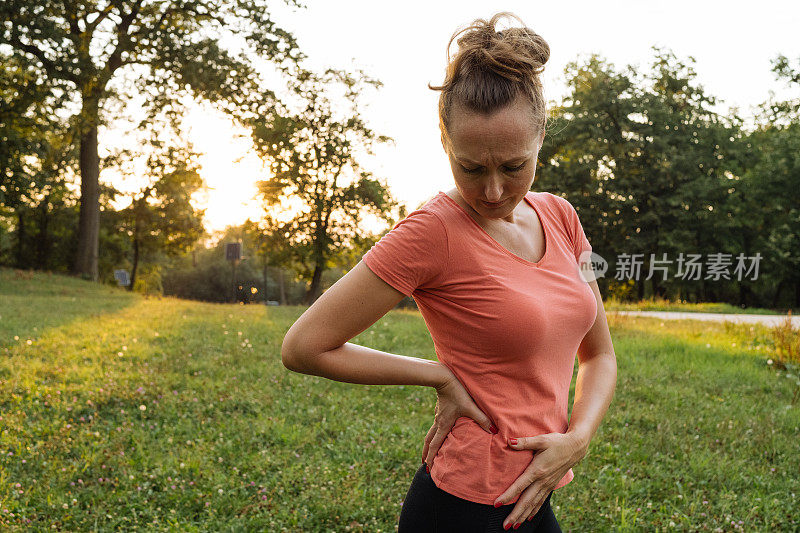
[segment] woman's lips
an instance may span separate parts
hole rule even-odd
[[[496,208],[500,206],[505,203],[506,200],[501,201],[503,202],[494,203],[490,203],[485,201],[481,201],[486,207],[491,208]]]

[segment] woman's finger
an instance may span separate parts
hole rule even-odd
[[[495,500],[495,508],[504,505],[529,487],[533,483],[541,478],[544,474],[534,467],[532,462],[526,469],[509,487],[502,495]]]
[[[543,450],[552,444],[549,434],[543,434],[541,435],[524,437],[509,437],[508,441],[509,445],[512,449],[521,450],[525,449],[530,450]]]
[[[527,516],[521,517],[523,518],[517,522],[528,521],[533,519],[535,515],[539,512],[546,498],[545,494],[549,491],[544,491],[539,493],[538,503],[536,500],[528,509]]]
[[[498,429],[490,418],[481,411],[477,406],[473,404],[474,409],[469,409],[465,415],[473,419],[481,428],[490,433],[494,434],[498,434]]]
[[[439,428],[431,440],[424,461],[428,464],[429,468],[433,465],[433,460],[438,452],[441,445],[449,433],[450,430],[443,430]]]
[[[539,484],[529,486],[529,488],[522,492],[511,513],[505,519],[503,525],[504,529],[508,529],[513,527],[517,524],[524,522],[527,518],[536,514],[541,506],[544,500],[541,496],[543,493]]]
[[[424,444],[422,454],[422,461],[425,462],[430,442],[434,435],[436,430],[436,426],[434,423],[431,427],[426,435],[424,440]]]

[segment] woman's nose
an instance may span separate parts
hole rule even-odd
[[[502,185],[498,177],[494,176],[490,176],[489,180],[485,187],[485,196],[487,201],[492,202],[496,202],[502,200]]]

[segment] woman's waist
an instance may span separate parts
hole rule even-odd
[[[431,474],[440,483],[443,488],[460,497],[490,504],[518,478],[530,464],[534,456],[535,450],[517,450],[510,447],[507,440],[510,435],[488,433],[470,419],[464,423],[462,416],[459,424],[446,438],[434,458]],[[516,436],[526,436],[550,432],[548,428],[540,427]],[[566,484],[570,479],[561,479],[560,485]],[[571,477],[571,470],[564,478]]]
[[[458,418],[448,434],[445,442],[451,438],[459,441],[464,440],[472,442],[481,441],[498,441],[507,442],[507,438],[533,436],[548,433],[564,433],[568,428],[568,419],[566,409],[550,409],[537,413],[527,413],[523,415],[514,414],[510,415],[500,412],[489,412],[485,411],[499,431],[495,435],[485,430],[471,417],[463,416]]]

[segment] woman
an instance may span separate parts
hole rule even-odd
[[[539,77],[550,51],[542,37],[525,27],[495,31],[497,21],[511,13],[498,13],[489,22],[479,19],[457,33],[459,52],[449,63],[441,94],[439,109],[442,143],[451,165],[456,187],[440,193],[398,223],[364,255],[362,261],[324,293],[290,328],[282,345],[282,361],[291,370],[351,383],[429,385],[437,390],[435,420],[424,441],[422,459],[404,501],[398,531],[496,531],[523,526],[523,531],[561,531],[550,506],[550,493],[573,480],[572,466],[582,459],[610,403],[616,381],[616,360],[597,283],[581,278],[578,261],[591,250],[573,206],[554,194],[530,191],[545,130],[545,106]],[[382,352],[347,342],[392,309],[405,295],[414,297],[434,341],[439,362]],[[576,352],[580,361],[571,419],[567,415],[568,394]]]

